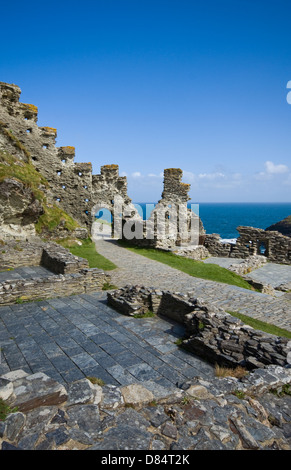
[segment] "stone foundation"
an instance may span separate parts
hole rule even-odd
[[[136,286],[127,286],[121,289],[107,293],[108,303],[122,313],[130,315],[142,314],[149,310],[182,324],[185,326],[185,337],[182,343],[187,349],[212,363],[230,367],[242,366],[248,369],[252,369],[272,364],[286,366],[291,364],[291,341],[285,338],[272,335],[256,330],[230,315],[223,310],[189,295],[185,295],[159,291],[154,289]]]
[[[0,305],[7,305],[19,302],[23,302],[58,297],[80,294],[101,290],[105,283],[110,283],[110,276],[106,274],[102,270],[95,268],[89,269],[82,269],[77,273],[53,275],[45,278],[33,278],[25,280],[8,280],[0,283]]]
[[[12,240],[5,244],[3,243],[0,248],[0,270],[7,270],[7,278],[4,282],[0,282],[0,304],[5,305],[12,304],[18,301],[29,301],[50,298],[56,296],[65,296],[75,294],[80,294],[102,289],[103,285],[110,282],[110,276],[102,270],[95,268],[89,268],[87,260],[73,255],[66,249],[56,243],[33,242],[27,242]],[[26,266],[37,266],[40,265],[48,269],[52,274],[45,278],[32,278],[24,280],[9,279],[9,269]]]

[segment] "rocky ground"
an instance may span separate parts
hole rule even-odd
[[[199,378],[183,384],[175,390],[170,390],[149,382],[145,386],[134,384],[121,387],[110,385],[101,386],[92,384],[87,378],[72,383],[67,387],[62,386],[42,373],[29,375],[20,370],[1,377],[0,391],[8,396],[11,407],[18,406],[18,411],[9,414],[5,421],[0,422],[0,438],[3,450],[21,449],[26,450],[139,450],[159,451],[208,450],[291,450],[291,444],[291,398],[286,384],[291,382],[291,369],[285,369],[278,366],[270,366],[264,370],[258,369],[242,379],[224,378],[208,381]]]

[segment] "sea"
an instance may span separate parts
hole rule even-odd
[[[218,233],[223,241],[228,241],[235,242],[239,235],[237,229],[238,226],[248,226],[265,229],[271,225],[282,220],[291,214],[291,203],[227,203],[198,203],[189,201],[188,205],[201,219],[205,230],[207,234]],[[155,206],[157,202],[139,202],[134,204],[141,216],[146,220]],[[96,215],[96,219],[100,217],[111,222],[111,214],[106,210]]]
[[[291,214],[291,203],[214,203],[201,203],[189,202],[188,207],[192,209],[201,219],[205,230],[207,234],[218,233],[223,241],[235,241],[239,235],[237,229],[238,226],[248,226],[265,229],[271,225],[280,221]],[[143,212],[143,218],[147,219],[146,209],[150,204],[154,205],[156,203],[137,203],[137,208],[141,207]]]

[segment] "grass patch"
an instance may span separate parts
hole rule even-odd
[[[105,282],[102,288],[102,290],[107,291],[107,290],[111,290],[118,289],[118,287],[114,285],[107,282]]]
[[[229,377],[229,376],[237,378],[241,378],[248,374],[248,371],[244,368],[240,366],[238,366],[234,368],[229,368],[221,366],[220,367],[217,363],[215,366],[215,373],[216,377]]]
[[[44,214],[40,216],[35,226],[37,233],[41,234],[45,231],[52,232],[61,224],[63,224],[64,228],[70,231],[72,231],[79,227],[79,224],[63,210],[59,207],[55,205],[52,207],[48,207],[43,205],[44,210]]]
[[[32,190],[36,199],[42,202],[44,198],[44,194],[40,187],[40,186],[44,186],[48,189],[48,183],[44,177],[38,172],[32,164],[24,162],[4,151],[0,149],[0,182],[7,178],[11,178],[15,179],[19,181]]]
[[[278,336],[289,338],[291,338],[291,332],[289,331],[268,323],[253,318],[240,313],[239,312],[227,311],[227,313],[228,313],[235,317],[239,319],[244,323],[254,328],[255,329],[271,334]]]
[[[150,310],[149,310],[145,312],[140,314],[134,314],[133,317],[136,318],[150,318],[155,317],[155,314]]]
[[[250,290],[254,290],[247,281],[246,281],[240,276],[230,271],[215,264],[206,263],[182,257],[171,252],[167,252],[156,249],[135,247],[124,241],[118,241],[119,245],[141,255],[151,259],[168,265],[183,272],[195,277],[237,286]]]
[[[12,409],[5,402],[1,397],[0,399],[0,421],[4,421],[6,418],[8,414],[18,411],[16,407]]]
[[[76,240],[75,242],[69,239],[65,240],[58,240],[58,243],[69,250],[73,254],[76,256],[87,259],[89,264],[89,268],[97,268],[105,270],[103,271],[108,271],[118,268],[115,264],[101,255],[96,251],[95,243],[89,238],[81,241],[81,246]],[[110,288],[115,288],[114,286]]]
[[[290,384],[286,384],[284,385],[278,389],[270,389],[270,393],[272,393],[276,395],[278,397],[284,397],[282,396],[287,395],[291,396],[291,388]]]
[[[105,385],[105,383],[102,379],[95,377],[90,376],[86,378],[93,384],[101,386],[101,387]]]

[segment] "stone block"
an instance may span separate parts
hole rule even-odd
[[[17,380],[17,385],[14,389],[15,398],[13,402],[13,406],[17,407],[19,411],[26,412],[35,408],[42,406],[57,405],[63,403],[67,400],[67,391],[63,386],[43,373],[40,372],[35,374],[25,376]]]

